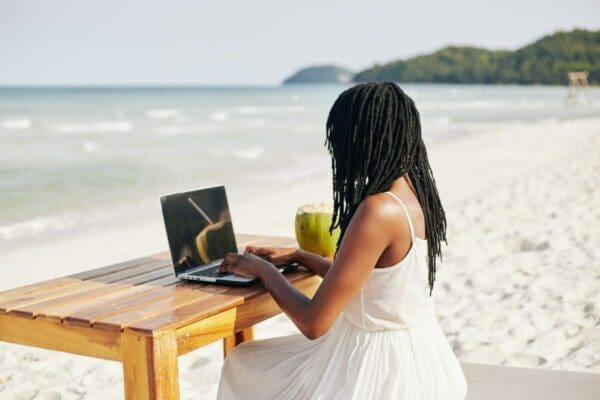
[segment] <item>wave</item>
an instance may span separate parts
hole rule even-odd
[[[172,125],[160,126],[156,128],[157,135],[166,136],[170,136],[190,134],[201,134],[212,133],[216,132],[220,130],[219,126],[215,124],[207,124],[203,125]]]
[[[236,158],[241,159],[256,159],[265,153],[265,148],[261,146],[252,146],[247,148],[227,149],[212,149],[207,152],[212,155],[217,157],[222,156],[229,157],[233,154]]]
[[[296,113],[305,111],[306,107],[299,105],[277,106],[256,106],[244,105],[242,106],[234,107],[232,111],[237,114],[248,115],[252,116],[262,114],[289,113]]]
[[[28,220],[22,221],[7,225],[0,226],[0,239],[5,240],[12,240],[24,237],[35,236],[50,230],[55,231],[62,231],[76,226],[77,222],[75,215],[67,214],[62,215],[48,216],[39,217]]]
[[[260,146],[255,146],[243,149],[238,149],[233,151],[233,154],[239,158],[246,159],[256,159],[260,157],[265,151],[264,147]]]
[[[442,101],[423,101],[418,103],[418,108],[423,110],[448,111],[479,110],[489,110],[524,109],[543,109],[549,106],[548,102],[540,101],[536,101],[525,99],[515,101],[489,100],[457,101],[450,101],[446,102]]]
[[[261,113],[264,108],[265,107],[251,106],[241,106],[234,109],[235,112],[245,115],[256,115]]]
[[[26,118],[20,118],[18,119],[12,119],[4,120],[0,121],[0,127],[4,129],[11,130],[23,130],[28,129],[32,126],[32,122],[30,119]]]
[[[211,120],[216,121],[225,121],[229,119],[229,116],[227,112],[223,111],[218,111],[210,114],[210,116]]]
[[[171,108],[158,108],[156,109],[150,109],[145,112],[145,115],[149,118],[162,120],[169,119],[173,119],[178,118],[182,116],[181,112],[177,109]]]
[[[105,121],[107,122],[83,123],[71,123],[59,124],[54,127],[54,130],[62,133],[66,133],[70,134],[79,133],[98,132],[102,133],[111,132],[127,132],[133,130],[133,124],[128,121]]]
[[[93,142],[89,141],[85,141],[87,142],[84,142],[82,148],[85,153],[89,153],[94,152],[97,150],[97,145]]]
[[[263,118],[254,118],[245,122],[244,125],[248,127],[262,127],[266,126],[267,121]]]

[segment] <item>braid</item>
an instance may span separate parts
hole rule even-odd
[[[394,180],[406,174],[413,185],[424,215],[428,250],[429,286],[431,295],[435,279],[437,257],[442,258],[441,241],[446,242],[446,219],[421,135],[420,117],[413,100],[403,92],[399,86],[392,82],[369,82],[358,84],[344,91],[334,103],[327,118],[325,144],[331,156],[333,176],[333,217],[329,232],[340,226],[341,233],[336,246],[338,250],[351,219],[362,200],[370,195],[389,190]]]

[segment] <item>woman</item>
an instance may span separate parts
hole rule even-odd
[[[419,115],[413,101],[393,82],[356,84],[342,93],[335,102],[328,117],[326,143],[332,157],[334,209],[330,232],[339,225],[341,233],[334,261],[297,249],[261,247],[248,247],[243,255],[229,253],[219,269],[250,277],[259,277],[282,310],[292,319],[302,334],[245,342],[233,349],[225,359],[218,391],[218,400],[274,399],[291,400],[338,400],[465,399],[467,384],[462,370],[437,321],[431,296],[436,272],[436,257],[441,257],[441,240],[446,241],[446,221],[421,135]],[[312,299],[295,289],[273,265],[296,261],[324,278]]]

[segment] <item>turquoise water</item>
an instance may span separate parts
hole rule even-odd
[[[83,222],[103,222],[109,211],[176,190],[223,183],[233,190],[252,192],[268,185],[276,185],[321,174],[329,168],[324,142],[324,125],[330,106],[345,86],[337,85],[310,86],[200,88],[0,88],[0,240],[6,244],[13,240],[75,227]],[[568,91],[566,87],[475,86],[443,85],[403,85],[404,89],[414,98],[421,113],[425,138],[433,145],[445,140],[450,140],[479,125],[577,118],[599,115],[600,89],[587,90],[588,105],[568,106],[564,101]]]

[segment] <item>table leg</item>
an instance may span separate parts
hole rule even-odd
[[[124,375],[125,395],[126,400],[179,400],[178,356],[177,340],[174,332],[167,332],[154,336],[146,336],[137,334],[126,330],[122,335],[122,359]]]
[[[223,345],[224,357],[228,356],[227,355],[234,347],[243,342],[253,340],[254,336],[254,331],[253,326],[242,330],[238,332],[223,339]]]

